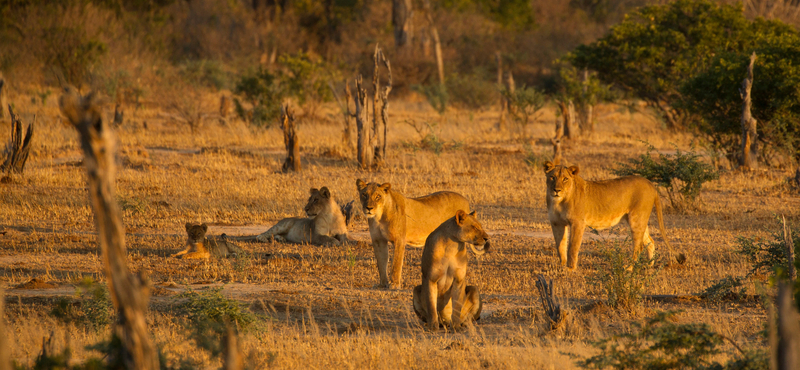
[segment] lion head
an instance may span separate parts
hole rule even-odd
[[[330,192],[327,187],[322,187],[321,189],[311,188],[310,191],[310,196],[306,205],[304,209],[308,217],[314,217],[322,213],[328,209],[331,205],[332,197]]]
[[[364,213],[367,218],[374,218],[379,219],[383,213],[385,201],[390,196],[389,192],[391,188],[391,183],[378,184],[373,182],[371,183],[367,183],[361,179],[357,179],[356,183],[359,193],[360,200]]]
[[[544,163],[544,169],[547,179],[547,195],[554,199],[562,198],[566,197],[572,193],[575,187],[575,180],[578,176],[579,170],[579,166],[572,166],[568,167],[561,165],[556,165],[549,161]]]
[[[476,212],[474,211],[469,214],[462,210],[458,210],[454,218],[458,229],[454,236],[457,241],[467,243],[480,247],[486,246],[488,250],[488,244],[489,236],[483,229],[476,216]]]
[[[207,225],[205,223],[201,224],[193,224],[187,222],[185,225],[186,231],[188,235],[188,243],[192,244],[193,243],[203,242],[205,239],[205,235],[208,229]]]

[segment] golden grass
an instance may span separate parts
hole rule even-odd
[[[545,209],[543,172],[524,163],[526,143],[537,153],[551,153],[545,140],[553,134],[554,111],[548,110],[520,136],[495,131],[497,112],[450,111],[434,132],[443,142],[459,144],[438,154],[416,147],[421,138],[405,120],[439,122],[440,117],[419,101],[393,102],[387,167],[375,172],[360,171],[352,158],[344,160],[325,154],[340,144],[340,124],[301,121],[299,130],[304,172],[278,174],[283,157],[282,136],[277,128],[254,129],[234,120],[224,127],[210,119],[196,135],[157,108],[128,109],[124,126],[119,129],[120,154],[117,193],[128,235],[129,261],[133,270],[147,272],[155,286],[150,317],[155,339],[174,364],[185,357],[205,368],[219,367],[218,362],[193,346],[172,316],[173,295],[189,286],[195,289],[225,284],[224,294],[250,304],[251,310],[268,318],[265,332],[243,335],[243,349],[255,367],[366,368],[573,368],[575,362],[564,353],[592,354],[589,342],[630,328],[629,322],[664,309],[681,309],[680,322],[707,322],[716,330],[748,346],[762,346],[758,335],[767,313],[758,304],[646,303],[638,312],[626,313],[599,308],[580,311],[581,306],[602,298],[600,289],[588,279],[602,264],[598,247],[606,240],[624,240],[625,226],[585,238],[579,273],[565,273],[557,263]],[[203,262],[176,260],[166,257],[183,247],[185,222],[209,222],[211,235],[264,229],[283,217],[300,215],[310,187],[327,186],[340,202],[356,199],[355,178],[392,183],[394,189],[413,197],[444,189],[460,192],[472,202],[493,239],[493,253],[470,264],[468,280],[482,289],[485,311],[475,330],[457,334],[422,331],[411,309],[411,288],[418,283],[421,249],[407,248],[404,290],[393,291],[373,289],[378,279],[365,221],[358,216],[351,230],[359,244],[338,248],[283,244],[242,244],[253,256],[244,259]],[[83,348],[106,337],[79,326],[61,323],[47,314],[55,297],[74,295],[75,284],[87,275],[103,281],[76,133],[61,123],[54,98],[45,105],[32,105],[25,94],[9,95],[26,123],[37,113],[36,140],[25,173],[0,188],[0,284],[6,289],[14,359],[30,365],[39,350],[42,338],[54,329],[61,344],[70,343],[76,361],[92,354]],[[741,276],[749,266],[732,250],[736,236],[765,236],[779,213],[796,222],[800,200],[785,184],[789,171],[769,169],[752,173],[726,172],[703,189],[700,210],[686,215],[667,208],[665,221],[673,247],[689,257],[685,268],[659,271],[649,294],[690,294],[699,292],[726,275]],[[608,178],[615,164],[644,152],[644,139],[660,150],[688,149],[695,137],[663,131],[653,119],[609,106],[597,107],[597,131],[565,145],[566,159],[581,166],[584,179]],[[554,278],[558,295],[566,298],[573,314],[565,329],[548,334],[534,284],[538,273]],[[57,285],[53,290],[16,290],[10,288],[35,278]],[[213,113],[219,95],[208,95],[204,105]],[[321,117],[339,117],[333,106],[323,106]],[[1,122],[0,139],[5,140],[8,122]]]

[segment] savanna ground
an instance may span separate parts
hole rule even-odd
[[[234,120],[222,125],[212,117],[195,133],[153,105],[129,110],[118,132],[120,155],[116,193],[123,212],[130,269],[147,273],[153,286],[148,320],[156,343],[173,365],[186,358],[200,368],[217,368],[220,362],[195,346],[173,311],[177,294],[188,289],[199,291],[221,286],[224,295],[245,303],[263,322],[259,330],[241,334],[242,348],[251,367],[364,368],[575,368],[574,354],[582,357],[597,353],[589,342],[632,329],[632,323],[664,310],[680,310],[678,322],[702,322],[747,348],[765,348],[762,332],[768,311],[756,300],[745,303],[686,301],[663,303],[648,301],[631,313],[591,303],[605,300],[601,285],[594,277],[605,268],[601,251],[612,243],[626,243],[627,225],[596,233],[586,231],[578,273],[567,273],[558,265],[545,207],[545,179],[540,166],[525,163],[527,146],[543,159],[552,152],[547,140],[553,135],[554,110],[549,108],[523,132],[497,132],[498,110],[476,112],[449,110],[443,120],[424,101],[412,98],[391,103],[387,166],[375,172],[359,171],[352,152],[339,149],[342,126],[334,106],[323,107],[320,121],[299,120],[303,172],[284,174],[278,172],[284,157],[282,135],[278,128],[256,129]],[[375,289],[378,277],[365,219],[358,214],[350,228],[354,246],[330,247],[276,243],[240,243],[251,255],[243,258],[204,262],[168,258],[185,246],[184,222],[208,222],[210,235],[259,233],[284,217],[301,216],[309,188],[327,186],[340,203],[356,199],[355,178],[387,183],[409,197],[441,190],[458,191],[470,200],[493,241],[493,252],[478,261],[471,257],[467,281],[480,287],[485,309],[473,330],[433,333],[422,329],[412,311],[411,289],[420,282],[420,248],[407,248],[403,290]],[[67,323],[49,314],[59,298],[74,296],[79,282],[88,277],[103,282],[102,261],[98,254],[92,212],[88,200],[77,133],[62,122],[55,98],[34,104],[25,93],[8,97],[27,124],[37,114],[36,140],[24,175],[0,185],[0,286],[4,288],[13,359],[29,366],[41,349],[42,338],[53,332],[59,347],[70,345],[74,362],[99,354],[84,347],[107,339],[108,330],[96,330],[79,323]],[[665,207],[665,222],[674,250],[687,256],[685,265],[658,270],[646,294],[696,294],[726,275],[741,276],[750,266],[734,249],[737,236],[765,236],[776,227],[776,214],[796,222],[800,200],[787,181],[791,170],[770,168],[751,172],[722,171],[719,179],[705,185],[696,210],[685,212]],[[608,179],[618,163],[645,153],[645,140],[662,152],[690,148],[695,138],[687,134],[667,132],[652,117],[613,105],[598,106],[596,131],[564,145],[567,161],[579,165],[584,179]],[[549,332],[534,282],[538,274],[552,278],[571,315],[561,329]],[[422,144],[422,135],[405,122],[435,123],[432,132],[441,144]],[[217,107],[220,95],[207,95],[204,107]],[[664,252],[661,233],[653,231],[657,252]],[[0,124],[1,139],[7,141],[8,119]],[[657,230],[654,216],[650,230]]]

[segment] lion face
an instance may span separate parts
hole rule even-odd
[[[389,191],[391,187],[391,183],[385,183],[381,185],[374,183],[367,183],[359,178],[356,183],[359,193],[359,197],[364,213],[367,218],[375,218],[380,219],[383,211],[386,198],[390,196]]]
[[[575,186],[575,179],[579,172],[579,168],[576,166],[566,167],[562,165],[556,165],[548,161],[544,165],[544,169],[547,179],[547,195],[552,198],[555,199],[563,198],[571,194]]]
[[[203,242],[205,239],[205,235],[207,231],[208,227],[205,223],[199,224],[186,223],[185,226],[188,236],[188,243],[192,244],[194,243]]]
[[[308,217],[314,217],[324,212],[326,208],[330,203],[331,197],[331,193],[327,187],[323,187],[319,189],[314,188],[310,189],[310,196],[306,205],[304,209]]]
[[[472,244],[480,247],[488,244],[489,237],[488,235],[483,229],[480,223],[478,222],[475,211],[468,214],[462,210],[457,210],[455,217],[455,221],[459,228],[457,234],[456,239],[461,242]]]

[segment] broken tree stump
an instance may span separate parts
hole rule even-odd
[[[556,300],[553,293],[553,284],[552,279],[548,282],[546,278],[542,275],[537,276],[536,286],[538,291],[547,317],[549,321],[551,330],[558,329],[566,317],[566,313],[561,306]]]
[[[24,138],[22,134],[22,124],[19,118],[13,111],[9,104],[8,109],[11,119],[11,137],[9,142],[6,146],[4,153],[5,160],[0,167],[0,172],[8,174],[14,173],[19,174],[23,173],[24,167],[29,154],[34,129],[35,115],[32,123],[28,126]]]
[[[73,87],[67,87],[60,98],[59,103],[61,111],[78,131],[84,155],[83,163],[86,169],[89,195],[93,210],[99,245],[112,302],[118,313],[117,320],[112,330],[112,342],[119,341],[119,349],[109,355],[108,363],[122,363],[126,369],[155,370],[159,368],[158,354],[148,332],[145,316],[149,295],[149,282],[143,275],[130,273],[126,260],[125,234],[115,193],[115,157],[117,153],[115,136],[110,126],[103,119],[95,95],[91,93],[82,98]]]
[[[297,172],[301,171],[301,163],[299,145],[299,139],[297,135],[295,120],[293,113],[292,113],[288,104],[287,104],[281,108],[281,127],[283,130],[285,147],[287,152],[287,156],[282,166],[282,172],[292,171]]]
[[[390,62],[377,44],[374,55],[374,69],[373,86],[375,93],[373,104],[373,129],[374,141],[376,142],[374,155],[375,159],[374,164],[378,166],[382,165],[386,157],[386,151],[388,112],[388,96],[392,89],[392,74]],[[388,83],[384,86],[380,86],[379,71],[379,61],[387,68],[388,74]],[[379,127],[381,122],[383,125],[383,134],[381,139],[379,133]],[[380,101],[380,114],[377,110]],[[380,121],[377,119],[380,115]]]
[[[354,98],[355,106],[355,112],[352,116],[356,119],[357,135],[357,159],[361,169],[370,169],[372,166],[372,161],[374,156],[373,151],[374,148],[370,145],[370,130],[367,125],[366,112],[366,90],[362,85],[362,77],[360,74],[356,79],[356,89]]]
[[[742,153],[740,164],[743,169],[750,170],[757,168],[757,153],[758,147],[756,139],[757,137],[757,121],[751,116],[751,91],[754,77],[753,72],[754,63],[756,59],[756,55],[754,51],[750,58],[750,63],[748,69],[748,76],[743,80],[742,85],[739,91],[743,101],[743,107],[741,123],[742,131],[741,149]]]

